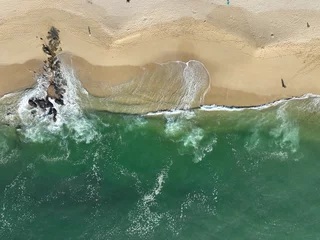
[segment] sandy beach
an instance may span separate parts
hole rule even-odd
[[[294,1],[247,1],[243,3],[216,1],[201,0],[173,1],[164,0],[151,3],[147,1],[97,1],[57,1],[53,3],[47,0],[29,1],[5,1],[1,2],[0,19],[0,96],[12,92],[31,87],[35,82],[35,75],[42,66],[42,62],[46,57],[40,48],[50,26],[54,26],[60,30],[63,55],[71,56],[71,63],[77,76],[91,95],[102,97],[113,97],[114,88],[141,78],[150,64],[177,61],[187,62],[191,60],[196,60],[202,63],[208,71],[210,78],[210,89],[205,92],[204,101],[199,104],[212,104],[232,106],[255,106],[283,98],[302,95],[306,93],[320,94],[320,86],[317,82],[320,75],[320,30],[320,4],[315,1],[306,2],[302,0]],[[140,104],[158,94],[159,85],[155,84],[154,91],[149,87],[135,96]],[[131,87],[116,93],[125,97],[133,94]],[[282,87],[281,78],[286,87]]]

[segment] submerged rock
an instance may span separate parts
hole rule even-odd
[[[51,51],[49,47],[43,44],[42,48],[43,52],[49,55],[52,55]]]
[[[54,108],[52,108],[53,120],[55,123],[57,119],[56,120],[57,110]]]
[[[60,98],[59,99],[55,99],[55,102],[60,105],[64,105],[64,101]]]

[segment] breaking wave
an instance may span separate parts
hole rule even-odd
[[[58,113],[56,122],[53,121],[51,116],[46,113],[46,110],[42,110],[41,108],[34,109],[27,103],[30,98],[46,99],[46,91],[49,85],[48,81],[45,77],[41,76],[38,77],[36,86],[32,89],[27,90],[22,96],[18,104],[17,115],[20,121],[20,132],[22,133],[26,140],[40,142],[49,141],[53,135],[65,136],[71,133],[76,141],[83,141],[88,143],[93,139],[98,136],[98,132],[95,130],[94,123],[87,118],[84,113],[82,107],[82,101],[89,95],[82,87],[80,83],[75,76],[73,70],[65,65],[64,64],[61,68],[63,78],[66,82],[66,91],[64,95],[64,105],[60,105],[51,100],[51,102]]]

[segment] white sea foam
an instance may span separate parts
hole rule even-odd
[[[164,115],[168,116],[171,115],[175,116],[173,115],[178,115],[183,113],[187,111],[188,112],[190,111],[188,110],[177,110],[171,109],[173,110],[162,111],[154,112],[150,112],[143,115],[146,116],[160,116]]]
[[[289,102],[293,100],[301,100],[305,99],[312,98],[317,100],[320,99],[320,95],[310,94],[312,93],[307,93],[300,97],[295,97],[288,99],[283,99],[270,103],[258,106],[248,107],[231,107],[215,105],[204,105],[200,107],[200,110],[207,111],[235,111],[252,110],[261,110],[269,108],[275,106],[277,106],[283,103]]]
[[[203,103],[204,95],[207,91],[210,86],[210,80],[209,73],[203,64],[198,61],[192,60],[187,62],[183,72],[183,79],[184,83],[182,84],[183,88],[183,94],[178,105],[177,105],[176,109],[190,109],[196,99],[201,105]]]
[[[166,135],[171,136],[175,136],[179,134],[183,133],[184,129],[184,126],[182,122],[172,117],[169,116],[166,118],[167,122],[165,126],[165,131]]]
[[[4,96],[0,97],[0,101],[3,100],[8,99],[6,98],[11,98],[17,95],[18,94],[20,93],[18,92],[12,92],[14,93],[10,93],[3,95]]]
[[[53,121],[51,116],[47,116],[45,111],[38,109],[36,114],[31,114],[32,109],[27,102],[31,98],[46,98],[46,90],[49,83],[45,78],[41,77],[37,78],[37,84],[35,88],[27,91],[23,96],[18,107],[18,114],[24,127],[22,132],[26,138],[32,141],[37,141],[42,142],[50,139],[52,134],[61,134],[62,127],[65,126],[72,132],[73,136],[76,141],[83,141],[88,143],[98,135],[94,128],[92,123],[85,117],[81,108],[81,99],[78,94],[87,94],[85,90],[82,88],[80,83],[74,75],[73,70],[61,64],[62,77],[66,80],[67,85],[65,89],[64,100],[65,105],[62,106],[51,101],[58,113],[56,122]]]
[[[207,154],[213,150],[213,146],[217,143],[217,138],[214,136],[206,136],[205,132],[202,128],[195,126],[192,120],[195,116],[194,112],[187,111],[179,115],[165,115],[167,121],[165,127],[165,132],[168,137],[172,138],[172,140],[181,143],[179,150],[178,148],[180,154],[184,155],[185,154],[193,154],[194,156],[193,162],[197,163],[200,162]]]
[[[143,117],[139,116],[126,116],[124,117],[128,119],[126,126],[126,128],[124,128],[128,131],[131,131],[144,126],[147,124],[147,120]]]
[[[3,137],[2,139],[0,134],[0,164],[5,164],[14,156],[16,152],[15,150],[11,150],[9,146]]]
[[[164,168],[158,176],[157,178],[157,182],[155,186],[151,192],[145,195],[144,194],[143,200],[144,204],[148,204],[147,203],[155,200],[156,196],[160,194],[163,187],[163,185],[165,182],[165,180],[168,176],[168,172],[171,165],[170,163],[170,165]]]
[[[54,147],[52,150],[48,151],[50,153],[48,157],[48,152],[44,152],[40,154],[39,155],[37,158],[45,162],[51,162],[64,161],[69,159],[70,154],[70,150],[68,145],[68,141],[66,141],[63,139],[61,139]],[[56,151],[56,149],[59,149],[59,151]]]
[[[251,156],[255,156],[255,154],[259,154],[259,160],[253,160],[254,163],[253,166],[257,165],[260,160],[266,160],[275,158],[281,160],[287,160],[291,154],[295,154],[299,147],[300,137],[299,131],[300,133],[299,125],[297,121],[294,117],[289,114],[288,109],[290,109],[292,101],[287,101],[277,107],[276,112],[272,111],[273,112],[266,113],[266,115],[257,115],[253,122],[253,124],[249,130],[251,134],[248,138],[244,146]],[[268,128],[268,133],[271,138],[269,143],[270,149],[266,150],[265,142],[260,140],[263,138],[264,132]],[[294,158],[296,161],[298,156],[294,155]]]
[[[216,209],[215,205],[213,204],[217,203],[218,197],[218,193],[217,189],[214,188],[212,194],[212,195],[205,194],[203,191],[188,193],[184,202],[181,204],[180,209],[180,219],[183,219],[187,217],[186,210],[190,209],[191,208],[195,208],[199,210],[203,211],[210,215],[215,215]]]
[[[277,110],[277,118],[280,122],[280,124],[275,128],[270,131],[270,135],[274,137],[276,140],[277,145],[281,147],[281,149],[287,149],[294,153],[295,152],[296,152],[299,146],[299,126],[294,119],[290,119],[286,110],[287,105],[281,105]]]
[[[0,235],[3,236],[3,232],[10,232],[18,227],[21,223],[28,222],[32,221],[35,217],[35,216],[30,207],[33,203],[34,199],[31,198],[27,191],[26,185],[27,185],[28,178],[23,175],[27,172],[30,174],[32,174],[34,168],[34,164],[29,164],[26,169],[26,171],[19,173],[13,181],[4,188],[2,198],[2,205],[0,211],[0,223],[2,223],[0,230]]]
[[[194,156],[193,162],[197,163],[201,161],[202,161],[206,154],[212,151],[214,146],[217,142],[217,138],[214,136],[210,137],[208,140],[204,140],[205,135],[204,134],[204,130],[200,128],[194,128],[192,131],[184,136],[181,141],[182,141],[184,147],[185,148],[179,152],[185,153],[183,152],[191,152]]]
[[[156,204],[156,197],[160,194],[166,179],[168,176],[168,172],[172,163],[169,164],[169,165],[162,169],[160,173],[157,178],[154,188],[148,193],[143,195],[142,199],[138,201],[136,206],[129,214],[129,219],[131,223],[130,227],[126,230],[129,235],[138,235],[141,237],[145,236],[151,233],[160,223],[162,219],[170,217],[170,213],[160,213],[152,211],[151,207]]]
[[[289,99],[282,99],[277,101],[262,105],[258,106],[246,107],[238,107],[215,105],[216,104],[208,105],[204,105],[200,106],[199,110],[204,111],[235,111],[254,110],[262,110],[266,109],[283,104],[284,103],[297,100],[312,99],[312,100],[309,105],[311,107],[316,107],[318,108],[320,104],[320,95],[313,94],[311,93],[307,93],[300,97],[293,97]],[[170,109],[172,110],[159,111],[155,112],[150,112],[143,115],[148,116],[152,116],[171,115],[177,115],[181,114],[185,112],[190,112],[190,110],[189,110]]]

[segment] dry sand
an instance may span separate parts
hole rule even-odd
[[[150,63],[158,62],[198,60],[204,64],[210,75],[210,88],[205,97],[203,104],[213,104],[235,106],[249,106],[258,105],[279,99],[311,93],[320,94],[319,78],[320,74],[320,2],[300,0],[270,1],[251,0],[242,2],[230,0],[230,6],[223,1],[195,0],[163,0],[159,1],[133,0],[128,4],[125,0],[101,1],[103,0],[81,1],[70,0],[56,1],[41,0],[35,1],[1,0],[0,16],[0,95],[28,87],[35,83],[33,71],[38,71],[45,57],[41,50],[41,42],[40,37],[45,38],[48,29],[53,25],[60,29],[63,51],[71,53],[73,57],[72,64],[83,85],[92,95],[103,96],[111,96],[110,88],[126,83],[143,74],[142,67]],[[285,81],[286,88],[281,87],[281,78]],[[91,36],[87,28],[90,27]]]

